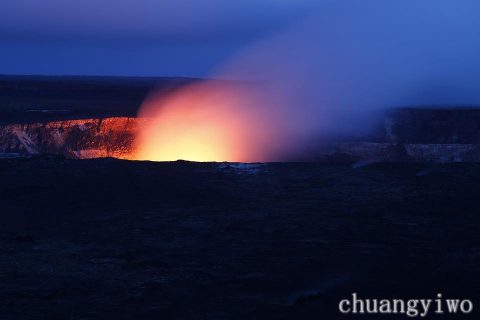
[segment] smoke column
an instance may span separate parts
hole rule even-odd
[[[171,96],[158,98],[154,95],[145,102],[138,116],[156,119],[138,137],[139,159],[164,160],[182,159],[205,161],[275,161],[284,160],[316,143],[335,137],[362,135],[369,131],[377,114],[387,107],[412,105],[431,106],[453,106],[480,105],[480,41],[480,2],[472,0],[412,0],[392,1],[370,0],[366,1],[326,1],[313,7],[311,14],[295,24],[245,49],[212,73],[212,78],[235,80],[240,82],[225,84],[220,81],[211,81],[175,92]]]

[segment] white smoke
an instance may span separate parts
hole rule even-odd
[[[274,101],[272,113],[287,112],[285,126],[290,126],[302,136],[353,134],[368,129],[373,115],[381,108],[410,105],[453,105],[480,105],[480,16],[480,2],[472,0],[400,0],[394,1],[376,0],[356,1],[330,1],[318,6],[307,19],[269,38],[254,45],[239,54],[215,73],[216,77],[258,81],[264,85],[264,94]]]
[[[251,94],[255,99],[243,99],[237,95],[224,95],[236,100],[236,104],[227,102],[218,105],[217,114],[228,114],[241,120],[245,134],[250,136],[247,146],[253,150],[263,150],[259,159],[254,152],[243,152],[249,161],[281,160],[332,137],[348,137],[365,135],[371,128],[381,110],[390,107],[409,105],[480,105],[480,43],[478,39],[480,32],[480,3],[472,0],[407,0],[395,1],[376,0],[323,2],[307,18],[240,52],[211,75],[216,78],[248,80],[252,85]],[[196,104],[195,95],[187,93],[189,106]],[[215,90],[210,90],[204,102],[216,96]],[[211,116],[202,115],[199,121],[208,122]],[[180,91],[173,100],[185,99]],[[206,104],[210,114],[215,114],[210,104]],[[157,110],[156,104],[150,104],[147,108]],[[234,119],[223,119],[222,124],[228,123]],[[236,111],[223,112],[229,108]],[[175,130],[175,136],[182,134]],[[193,124],[183,124],[189,128]],[[197,141],[206,144],[210,141]]]

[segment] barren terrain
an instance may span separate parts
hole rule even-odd
[[[365,297],[431,298],[441,291],[446,297],[469,298],[478,303],[480,259],[479,206],[480,164],[378,164],[356,168],[350,164],[327,164],[299,163],[254,165],[176,162],[168,163],[135,162],[110,159],[86,160],[66,160],[59,157],[39,157],[27,159],[0,159],[0,197],[2,222],[0,226],[0,313],[4,319],[343,319],[337,311],[338,301],[356,292]]]

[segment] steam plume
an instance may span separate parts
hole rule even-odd
[[[311,144],[333,136],[361,135],[368,131],[377,113],[385,107],[405,105],[480,105],[480,62],[479,21],[480,3],[472,0],[413,0],[391,1],[356,1],[327,2],[320,6],[309,16],[294,26],[247,48],[218,69],[212,76],[216,78],[241,80],[250,83],[239,90],[225,87],[213,82],[179,91],[167,100],[148,100],[140,114],[162,119],[167,109],[178,108],[185,111],[184,115],[199,108],[207,108],[209,112],[195,118],[209,128],[218,122],[226,127],[218,130],[212,136],[221,135],[230,136],[225,128],[235,128],[235,135],[243,135],[242,142],[227,139],[239,153],[229,156],[214,153],[208,160],[252,161],[281,160]],[[162,128],[158,126],[142,136],[141,150],[147,143],[150,148],[162,148],[162,142],[155,140]],[[169,139],[182,140],[180,131],[175,131]],[[188,117],[180,116],[168,119],[181,123]],[[195,142],[203,145],[213,139],[205,137]],[[176,153],[161,160],[172,160],[181,154]],[[186,121],[182,124],[189,127],[193,122]],[[194,132],[189,139],[195,144]],[[221,119],[215,116],[221,114]]]

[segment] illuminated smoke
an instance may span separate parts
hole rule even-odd
[[[207,81],[200,84],[195,84],[179,90],[166,97],[150,97],[144,104],[139,116],[149,118],[148,124],[144,126],[137,138],[137,151],[135,158],[159,161],[168,161],[182,159],[197,161],[221,161],[244,162],[278,160],[283,142],[282,137],[287,138],[281,127],[281,120],[270,112],[272,107],[260,95],[256,95],[256,90],[251,85],[241,84],[224,81]]]
[[[480,3],[470,0],[407,0],[397,1],[371,0],[327,2],[315,8],[310,16],[297,24],[245,49],[212,74],[212,78],[248,81],[244,84],[231,82],[228,86],[220,81],[207,82],[180,90],[167,97],[151,97],[145,103],[139,115],[154,118],[153,124],[144,128],[138,138],[138,158],[154,160],[243,161],[270,161],[283,160],[326,139],[359,136],[369,132],[379,111],[387,107],[406,105],[480,105],[480,62],[479,21]]]

